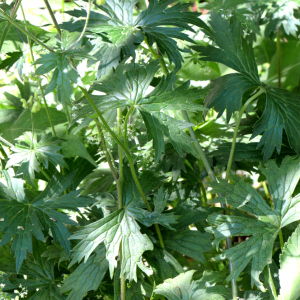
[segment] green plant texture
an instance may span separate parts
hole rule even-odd
[[[108,300],[268,300],[300,300],[300,157],[300,79],[299,50],[300,0],[195,0],[102,0],[42,1],[2,0],[0,4],[0,299],[61,300],[103,299]]]

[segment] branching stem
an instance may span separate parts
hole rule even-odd
[[[79,86],[79,87],[97,114],[101,122],[100,124],[110,133],[113,138],[117,143],[123,150],[125,153],[127,157],[132,175],[136,185],[143,200],[148,210],[151,212],[153,211],[144,193],[139,181],[135,170],[133,161],[129,151],[126,147],[109,126],[104,118],[102,114],[96,106],[86,90],[83,87]],[[158,236],[161,247],[164,249],[164,244],[160,230],[158,224],[155,224],[155,228]]]
[[[28,36],[34,41],[38,44],[42,46],[44,48],[53,53],[55,53],[55,51],[51,48],[49,47],[38,39],[36,37],[26,30],[13,19],[7,15],[0,9],[0,15],[2,16],[17,28],[22,32]]]

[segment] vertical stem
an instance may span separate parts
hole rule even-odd
[[[57,31],[60,38],[61,40],[61,31],[56,19],[49,3],[48,0],[44,0],[44,2],[49,13],[53,23]]]
[[[231,149],[229,158],[227,166],[226,175],[226,181],[228,181],[230,176],[230,173],[232,165],[235,148],[237,136],[239,128],[240,122],[244,113],[244,112],[250,103],[260,95],[266,91],[262,88],[260,88],[258,92],[256,92],[253,96],[248,99],[239,112],[239,113],[235,128],[234,133]]]
[[[93,108],[97,114],[102,124],[106,130],[110,133],[112,137],[124,151],[127,157],[130,168],[134,181],[143,200],[148,210],[151,212],[153,211],[146,197],[138,179],[134,166],[134,165],[130,152],[109,126],[104,118],[102,114],[92,100],[88,93],[83,87],[79,86],[79,87]],[[165,249],[164,243],[162,237],[158,224],[154,224],[155,228],[160,244],[163,249]]]
[[[0,41],[0,52],[1,54],[1,50],[5,39],[10,27],[11,23],[11,22],[8,21],[8,22],[5,27]],[[15,4],[11,13],[11,18],[14,18],[21,3],[21,0],[17,0]]]
[[[209,163],[196,136],[194,131],[192,127],[188,127],[189,132],[194,141],[196,147],[198,151],[201,158],[203,164],[208,174],[212,181],[216,181],[217,183],[217,180],[212,169],[211,168]],[[238,295],[236,282],[233,278],[231,281],[232,295],[232,300],[236,300]],[[190,120],[186,111],[182,111],[182,113],[186,122],[190,123]],[[226,239],[226,248],[229,249],[231,248],[231,240],[228,236]],[[233,270],[233,265],[231,261],[229,261],[229,268],[231,274]],[[226,210],[226,205],[221,203],[221,207],[225,210]],[[221,196],[223,195],[218,195]]]
[[[267,281],[272,293],[272,294],[274,298],[272,299],[277,299],[277,294],[275,286],[273,280],[272,275],[270,270],[269,265],[267,265],[264,270],[264,274],[266,281]]]
[[[278,87],[281,87],[281,50],[280,33],[280,27],[278,27],[277,34],[276,44],[277,52],[277,60],[278,76]]]
[[[123,167],[123,151],[120,145],[118,145],[119,166],[119,177],[117,182],[118,188],[118,209],[122,208],[123,206],[123,182],[124,178]],[[122,135],[122,112],[121,108],[117,108],[117,132],[119,139]],[[124,275],[122,275],[120,279],[121,293],[121,300],[125,300],[126,296],[126,284]],[[122,263],[122,246],[121,244],[119,252],[120,258],[120,263]],[[128,149],[127,143],[125,143],[125,145]]]
[[[55,130],[50,114],[48,107],[43,90],[41,83],[41,81],[39,77],[37,77],[37,81],[40,89],[41,94],[45,107],[47,115],[52,131],[53,136],[56,137],[56,133]],[[27,36],[30,53],[30,55],[32,63],[34,63],[34,57],[30,39],[29,36]],[[21,10],[25,23],[26,21],[25,14],[23,8],[21,4]],[[36,71],[36,66],[37,65],[33,64],[34,71]]]
[[[134,109],[134,106],[131,106],[126,115],[124,123],[124,143],[127,149],[129,149],[128,144],[128,120],[131,113]]]
[[[64,10],[65,10],[64,7],[64,0],[61,0],[62,10],[62,15],[63,23],[65,21],[65,17]]]
[[[119,167],[119,176],[118,181],[117,183],[119,187],[118,190],[118,208],[122,208],[123,206],[122,195],[123,197],[123,182],[124,178],[123,167],[123,151],[121,146],[119,145],[118,146]],[[117,111],[117,127],[119,139],[121,137],[122,133],[122,112],[121,108],[118,108]]]

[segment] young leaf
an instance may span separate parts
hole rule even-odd
[[[52,77],[51,81],[48,86],[45,92],[45,95],[57,88],[58,101],[63,104],[70,104],[70,98],[74,99],[73,91],[72,89],[71,82],[78,84],[82,84],[78,72],[73,67],[70,62],[67,54],[59,53],[50,53],[44,55],[42,54],[40,58],[35,61],[35,64],[40,64],[35,73],[37,75],[41,75],[45,74],[49,72],[55,68]]]
[[[51,141],[49,135],[42,135],[41,137],[37,137],[37,135],[32,136],[32,132],[26,132],[18,138],[19,144],[17,144],[11,149],[14,153],[9,156],[9,159],[6,165],[6,168],[19,165],[20,167],[18,173],[23,173],[24,178],[31,180],[35,179],[35,172],[40,172],[39,166],[42,164],[47,170],[49,162],[50,162],[55,166],[59,165],[66,168],[66,164],[63,159],[63,156],[58,152],[62,147],[57,146],[55,142]]]
[[[32,253],[32,236],[43,242],[45,241],[45,229],[50,229],[55,243],[59,242],[69,255],[70,251],[70,243],[68,239],[70,234],[65,224],[70,225],[78,224],[63,213],[56,211],[59,209],[66,209],[78,211],[78,207],[82,207],[92,202],[92,199],[79,197],[80,190],[74,191],[68,194],[61,196],[59,195],[71,184],[74,173],[67,176],[63,176],[59,178],[53,178],[49,183],[47,187],[39,196],[34,199],[28,198],[24,192],[22,180],[13,178],[6,171],[7,186],[0,184],[0,191],[1,195],[0,218],[2,221],[0,224],[0,231],[4,231],[3,237],[0,243],[0,246],[5,245],[13,238],[11,250],[15,252],[16,262],[16,270],[19,271],[28,251]]]
[[[105,257],[106,257],[105,248],[102,243],[97,251],[97,253],[90,256],[86,262],[82,262],[71,274],[63,283],[61,290],[64,293],[71,290],[70,294],[69,294],[67,299],[77,300],[81,300],[88,291],[93,290],[97,290],[105,274],[108,269],[108,262]]]
[[[205,280],[201,281],[201,279],[197,281],[192,280],[192,277],[195,271],[196,270],[190,270],[177,276],[177,277],[165,280],[163,284],[158,285],[155,290],[156,293],[165,297],[169,300],[178,300],[182,299],[189,300],[204,300],[208,299],[213,300],[222,300],[227,299],[222,296],[224,295],[229,296],[228,289],[227,291],[225,287],[216,285],[211,287],[205,287]]]
[[[234,236],[251,236],[249,239],[224,252],[219,258],[228,258],[233,264],[233,271],[227,280],[236,279],[249,262],[252,260],[251,271],[251,282],[264,292],[265,289],[259,279],[260,274],[266,265],[271,263],[273,245],[280,228],[300,219],[299,206],[299,195],[292,197],[293,192],[300,177],[300,159],[288,156],[284,158],[279,168],[273,160],[267,162],[266,168],[261,168],[262,173],[266,176],[274,204],[273,210],[252,186],[244,182],[243,179],[237,179],[234,184],[230,184],[223,180],[219,183],[213,183],[209,184],[213,187],[213,193],[220,193],[224,196],[214,201],[228,204],[253,216],[235,216],[213,215],[209,216],[208,221],[213,224],[212,228],[207,229],[215,234],[215,238],[214,244],[218,245],[221,240],[227,237]]]
[[[300,250],[299,246],[300,240],[300,226],[298,226],[294,232],[285,245],[280,256],[280,263],[279,278],[281,287],[280,290],[280,294],[278,298],[280,300],[290,300],[297,299],[300,293]]]
[[[70,237],[70,239],[80,239],[81,241],[75,246],[74,251],[73,258],[70,265],[80,261],[84,257],[86,262],[88,258],[98,245],[104,242],[106,249],[106,258],[109,263],[110,276],[112,277],[117,264],[116,258],[119,254],[120,245],[122,249],[121,274],[125,276],[125,279],[137,281],[137,264],[140,260],[141,255],[147,250],[153,250],[153,245],[148,236],[140,232],[140,228],[135,219],[128,214],[125,209],[119,209],[108,216],[85,227]]]

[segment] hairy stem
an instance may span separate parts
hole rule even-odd
[[[83,87],[79,86],[79,87],[97,114],[99,118],[101,121],[101,125],[110,133],[113,138],[117,143],[122,148],[125,153],[127,157],[132,175],[136,185],[143,200],[148,210],[151,212],[153,211],[144,193],[137,176],[134,166],[134,164],[129,151],[126,147],[113,131],[111,129],[104,118],[102,114],[96,106],[92,100],[88,93]],[[161,247],[164,249],[164,244],[160,230],[158,224],[155,224],[156,233],[157,233]]]
[[[238,118],[236,123],[234,133],[231,149],[229,158],[227,166],[226,175],[226,181],[230,180],[229,179],[232,165],[234,154],[236,142],[237,137],[239,128],[240,122],[245,111],[249,104],[259,96],[265,92],[265,90],[261,87],[258,92],[256,92],[253,96],[248,99],[239,112]]]
[[[7,34],[9,30],[11,23],[9,20],[5,27],[0,41],[0,52],[1,54],[1,50]],[[14,18],[21,3],[21,0],[17,0],[15,4],[11,13],[11,18]]]
[[[13,19],[7,15],[0,9],[0,15],[2,16],[17,28],[22,32],[28,36],[34,41],[38,44],[42,46],[44,48],[53,53],[55,53],[55,51],[51,48],[46,45],[29,32],[26,30]]]
[[[57,21],[49,3],[48,0],[44,0],[44,2],[49,13],[53,23],[57,31],[60,38],[61,40],[61,31]]]

